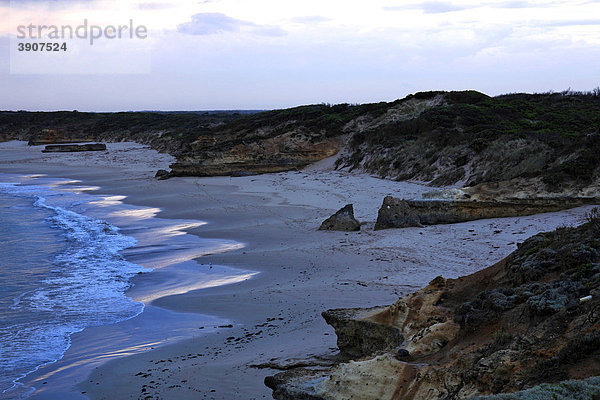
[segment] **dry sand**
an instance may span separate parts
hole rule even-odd
[[[328,170],[328,162],[304,171],[236,178],[176,178],[161,182],[153,178],[155,170],[166,167],[172,159],[137,144],[109,144],[109,153],[42,154],[39,147],[27,147],[22,141],[0,144],[0,172],[24,174],[43,173],[49,176],[75,179],[95,188],[96,194],[126,196],[125,203],[156,209],[159,218],[205,221],[209,223],[186,230],[201,238],[224,239],[244,244],[242,248],[201,257],[192,265],[184,262],[167,277],[160,270],[134,278],[130,296],[149,302],[143,315],[115,326],[88,329],[73,336],[73,344],[62,361],[41,369],[26,381],[39,388],[37,398],[85,398],[81,393],[96,399],[197,399],[201,398],[230,399],[271,398],[270,392],[263,384],[264,377],[278,371],[250,366],[271,361],[281,365],[336,354],[335,334],[319,315],[328,308],[363,307],[386,304],[422,286],[438,275],[452,278],[468,274],[497,262],[516,248],[516,243],[539,232],[582,222],[589,207],[527,217],[484,220],[458,224],[373,232],[377,211],[385,195],[413,198],[432,188],[416,183],[386,181],[359,174],[354,175]],[[196,270],[199,276],[218,265],[260,273],[239,283],[189,291]],[[364,223],[360,233],[326,232],[316,230],[321,221],[346,204],[353,202],[357,218]],[[188,283],[180,285],[176,295],[165,295],[166,280],[180,276]],[[76,371],[79,364],[95,367],[88,378],[86,372],[67,374],[63,371]],[[128,346],[105,349],[108,341]],[[141,259],[150,265],[154,261],[148,253]],[[157,332],[161,339],[151,338],[149,332]],[[185,326],[185,335],[179,335],[179,326]],[[134,250],[127,256],[137,261]]]

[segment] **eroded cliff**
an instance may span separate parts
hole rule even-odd
[[[436,278],[428,286],[381,309],[334,311],[325,314],[326,318],[335,328],[340,349],[347,359],[329,368],[293,370],[266,379],[266,384],[273,389],[275,399],[309,398],[314,399],[457,399],[503,392],[514,392],[543,383],[592,377],[600,374],[600,221],[596,214],[591,216],[589,222],[577,228],[560,228],[552,232],[539,234],[529,239],[504,260],[475,274],[457,279]]]
[[[202,112],[170,113],[152,112],[96,113],[60,112],[48,113],[0,112],[0,140],[20,139],[43,143],[85,140],[104,141],[136,141],[176,156],[178,160],[172,167],[172,175],[228,175],[273,172],[300,169],[313,162],[336,155],[336,167],[347,171],[360,170],[388,179],[425,181],[435,186],[450,185],[473,186],[492,183],[512,187],[527,187],[527,193],[567,192],[570,196],[583,196],[600,191],[600,89],[587,93],[513,94],[493,97],[474,91],[417,93],[396,101],[357,105],[313,105],[263,112]]]

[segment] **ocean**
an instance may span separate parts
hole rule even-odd
[[[41,366],[59,360],[70,345],[70,336],[88,327],[109,324],[132,318],[143,311],[144,305],[125,296],[125,291],[130,287],[129,278],[148,270],[124,259],[120,252],[135,245],[137,240],[119,233],[119,229],[104,221],[82,215],[70,210],[77,201],[77,196],[69,192],[55,191],[46,186],[32,185],[21,186],[10,182],[0,182],[0,398],[22,397],[32,389],[21,386],[17,381]]]
[[[199,257],[244,248],[244,244],[232,240],[203,238],[185,232],[203,226],[206,222],[195,220],[157,218],[160,209],[126,204],[123,196],[98,194],[98,187],[84,186],[81,182],[38,175],[26,176],[0,174],[0,399],[41,398],[74,398],[72,385],[85,379],[94,368],[111,359],[149,350],[176,341],[207,334],[231,322],[223,318],[193,313],[184,313],[153,306],[152,301],[158,298],[216,286],[231,284],[252,278],[256,272],[221,265],[203,264],[196,261]]]

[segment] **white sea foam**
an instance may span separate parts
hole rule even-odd
[[[124,204],[124,196],[89,194],[80,185],[65,187],[64,182],[75,182],[43,177],[28,177],[0,174],[0,210],[8,213],[7,221],[0,212],[0,251],[8,249],[5,257],[0,256],[0,399],[27,397],[35,386],[42,397],[51,390],[59,398],[65,382],[84,379],[98,363],[136,351],[205,333],[211,329],[198,331],[197,327],[209,324],[215,318],[208,316],[182,317],[163,310],[160,318],[171,321],[156,330],[140,332],[125,338],[120,330],[122,326],[137,327],[150,317],[145,313],[136,319],[130,319],[141,313],[144,306],[159,297],[242,281],[255,276],[256,272],[215,265],[199,265],[194,259],[202,256],[240,249],[245,245],[233,240],[200,238],[185,232],[190,229],[197,229],[207,223],[202,221],[162,219],[155,216],[161,209]],[[101,347],[85,354],[76,346],[65,356],[73,334],[89,327],[109,325],[119,322]],[[135,277],[136,286],[130,290],[130,278],[146,270],[140,264],[154,268],[153,275]],[[19,240],[28,243],[25,252],[31,252],[31,257],[21,257]],[[5,206],[3,193],[14,200],[16,196],[23,201],[7,201]],[[39,373],[49,385],[39,387]],[[11,284],[12,277],[18,277],[19,281]],[[124,227],[121,231],[113,225]],[[232,322],[223,320],[221,325]]]
[[[70,336],[88,327],[109,324],[131,318],[141,313],[144,307],[143,303],[135,302],[124,294],[130,286],[129,279],[135,275],[148,270],[125,260],[119,252],[133,246],[137,243],[134,238],[122,235],[116,227],[104,221],[79,214],[68,209],[73,194],[61,198],[62,194],[43,186],[29,185],[20,186],[13,183],[0,183],[0,192],[15,196],[24,196],[36,199],[34,206],[49,210],[52,214],[46,221],[60,231],[65,243],[65,249],[55,256],[51,271],[32,288],[14,299],[11,311],[21,316],[18,323],[0,327],[0,398],[13,398],[25,394],[26,390],[15,382],[43,365],[53,362],[61,358],[70,345]],[[52,197],[52,205],[46,200]]]

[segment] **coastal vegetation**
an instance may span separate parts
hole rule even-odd
[[[177,157],[178,161],[173,167],[173,175],[205,175],[272,172],[302,168],[309,163],[338,153],[336,164],[339,169],[360,170],[388,179],[425,181],[437,186],[461,183],[470,186],[488,182],[537,179],[544,190],[557,192],[587,187],[597,181],[600,162],[600,88],[589,92],[568,92],[533,94],[515,93],[492,97],[475,91],[444,92],[438,91],[415,93],[397,101],[368,104],[320,104],[260,112],[236,111],[208,112],[131,112],[109,113],[55,112],[0,112],[0,140],[41,138],[50,131],[63,138],[114,141],[130,140],[144,143]]]
[[[572,183],[582,186],[591,183],[600,160],[600,97],[597,90],[589,93],[570,92],[539,94],[513,94],[491,97],[475,92],[456,92],[444,94],[445,104],[427,109],[416,118],[389,122],[353,136],[350,155],[340,160],[340,164],[355,167],[362,164],[367,171],[398,179],[419,179],[427,181],[434,179],[436,185],[451,184],[464,180],[469,187],[483,182],[493,182],[521,178],[539,177],[552,189],[557,190]],[[417,93],[414,99],[426,99],[442,94],[439,92]],[[387,155],[377,157],[376,153]]]

